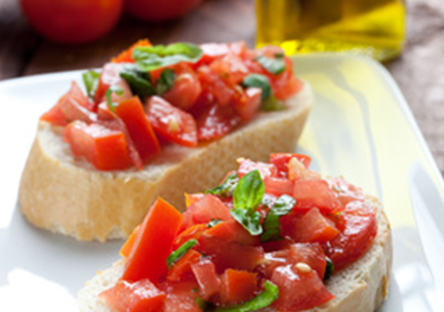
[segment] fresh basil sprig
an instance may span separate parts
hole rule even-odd
[[[176,64],[183,61],[193,63],[197,62],[202,56],[203,52],[201,48],[196,45],[189,43],[174,43],[166,46],[162,45],[139,47],[134,49],[132,53],[132,57],[135,61],[139,69],[143,71],[150,71],[167,66]]]
[[[264,55],[260,55],[254,58],[255,61],[259,63],[262,67],[270,73],[277,75],[285,71],[286,65],[285,67],[284,55],[282,54],[276,54],[273,59]]]
[[[233,200],[234,208],[232,208],[230,212],[234,219],[244,227],[251,235],[256,236],[261,234],[263,230],[260,222],[261,214],[255,209],[261,204],[265,191],[265,187],[260,174],[258,170],[253,170],[240,179],[233,193]]]
[[[151,96],[156,94],[156,91],[153,86],[151,82],[151,78],[148,72],[144,72],[140,71],[134,66],[125,66],[119,76],[124,79],[129,85],[133,93],[137,95],[143,99],[145,97]]]
[[[262,89],[262,93],[261,95],[262,101],[266,99],[268,97],[272,95],[272,91],[269,80],[265,75],[258,74],[252,73],[247,76],[243,79],[242,84],[245,87],[254,87]]]
[[[98,86],[100,77],[100,73],[97,72],[92,70],[90,70],[82,74],[82,79],[85,86],[86,91],[89,98],[93,98],[96,90]]]
[[[168,68],[162,71],[159,78],[157,79],[156,84],[156,91],[158,95],[162,95],[173,87],[175,79],[176,79],[176,73],[172,70]]]
[[[113,86],[112,86],[107,90],[105,95],[107,104],[111,111],[115,112],[115,108],[118,104],[119,103],[114,103],[111,98],[113,92],[120,96],[123,95],[124,90],[119,87]]]
[[[260,242],[265,242],[273,240],[278,240],[282,239],[281,234],[281,230],[280,217],[285,215],[289,213],[292,209],[296,203],[295,199],[287,195],[283,195],[278,198],[270,210],[265,218],[263,225],[264,231],[260,237]]]
[[[228,197],[232,196],[235,188],[239,180],[237,173],[232,173],[226,178],[222,184],[213,188],[209,190],[205,191],[205,194],[211,194],[224,197]]]
[[[246,312],[259,310],[266,307],[270,306],[274,301],[278,299],[279,295],[279,290],[277,286],[271,282],[267,280],[264,284],[264,290],[258,295],[254,298],[241,304],[229,307],[220,308],[215,310],[214,312]]]
[[[186,242],[180,246],[177,250],[171,253],[167,259],[167,264],[168,268],[171,268],[175,262],[179,260],[183,255],[191,249],[198,243],[196,239],[191,239]]]

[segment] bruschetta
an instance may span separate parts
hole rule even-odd
[[[199,194],[186,194],[187,210],[182,214],[160,198],[156,201],[144,221],[134,232],[121,249],[122,259],[111,268],[99,273],[80,290],[78,297],[80,312],[121,312],[154,311],[165,312],[188,311],[196,312],[207,311],[271,311],[374,312],[387,295],[392,256],[391,230],[388,220],[377,199],[364,195],[360,189],[340,178],[324,178],[309,169],[310,157],[296,154],[272,154],[268,163],[254,162],[247,159],[239,159],[239,170],[230,172],[220,185]]]
[[[271,151],[290,151],[294,149],[311,107],[312,97],[309,85],[294,76],[291,60],[285,56],[280,48],[270,47],[250,51],[243,43],[197,45],[180,43],[164,46],[153,46],[143,39],[103,66],[101,73],[89,71],[83,75],[86,93],[74,82],[68,92],[60,98],[57,104],[41,116],[36,136],[23,172],[19,192],[19,203],[23,214],[34,225],[83,240],[127,238],[137,224],[141,222],[150,206],[159,195],[180,209],[184,209],[182,191],[194,192],[218,182],[234,162],[237,154],[264,160]]]

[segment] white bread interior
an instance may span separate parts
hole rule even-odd
[[[336,273],[327,281],[326,285],[329,291],[337,297],[321,306],[305,311],[308,312],[373,312],[379,307],[386,296],[388,291],[388,285],[392,262],[392,242],[390,225],[386,216],[378,200],[369,196],[366,199],[367,203],[376,209],[377,215],[378,233],[370,248],[363,257],[351,265]],[[80,312],[111,312],[108,307],[98,300],[98,294],[104,290],[112,287],[123,274],[124,263],[122,260],[115,263],[113,267],[99,273],[92,279],[86,283],[84,287],[78,292],[78,303]],[[262,312],[276,312],[271,308],[266,308],[259,311]]]
[[[184,209],[184,192],[193,193],[217,184],[231,168],[236,167],[235,159],[240,155],[253,159],[265,161],[271,152],[292,152],[302,131],[312,103],[312,93],[309,85],[304,82],[304,89],[287,101],[289,109],[277,112],[261,112],[250,122],[217,141],[194,148],[187,148],[175,145],[169,145],[140,172],[134,168],[122,171],[98,171],[87,161],[74,157],[68,144],[63,141],[60,134],[62,129],[41,121],[22,176],[19,192],[19,203],[23,214],[34,225],[83,240],[95,240],[104,241],[108,239],[126,238],[143,219],[151,205],[157,197],[162,197],[180,210]]]

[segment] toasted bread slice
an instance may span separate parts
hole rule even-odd
[[[304,125],[312,103],[312,93],[309,85],[304,82],[304,88],[298,93],[287,101],[288,109],[283,111],[259,113],[253,120],[219,140],[193,148],[187,148],[175,145],[169,145],[141,171],[134,168],[122,171],[98,171],[85,160],[74,157],[68,144],[63,142],[60,128],[41,122],[22,176],[19,193],[19,202],[22,212],[30,222],[39,227],[67,235],[73,236],[80,240],[95,240],[104,241],[108,239],[126,238],[143,219],[148,209],[158,196],[164,198],[177,208],[184,210],[184,192],[196,192],[218,183],[229,169],[234,167],[236,158],[239,154],[253,159],[266,160],[271,152],[289,152],[294,150]]]
[[[380,306],[388,291],[388,285],[392,261],[392,242],[390,225],[386,216],[378,200],[367,195],[366,202],[375,209],[377,215],[378,233],[373,242],[370,248],[363,257],[344,269],[333,274],[326,284],[329,291],[337,297],[321,306],[305,311],[310,312],[349,312],[353,311],[366,312],[373,312]],[[98,299],[98,294],[107,289],[115,285],[118,279],[123,275],[124,263],[122,260],[115,263],[113,267],[97,274],[92,280],[88,281],[78,294],[78,304],[81,312],[111,312],[108,307]],[[260,310],[263,312],[276,312],[271,308],[267,308]]]

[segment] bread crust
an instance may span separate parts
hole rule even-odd
[[[318,307],[303,312],[349,312],[353,311],[366,312],[373,312],[380,306],[383,300],[387,297],[388,287],[392,263],[392,241],[390,225],[386,215],[377,199],[367,195],[366,202],[374,208],[376,212],[378,228],[378,233],[373,242],[369,250],[358,260],[349,266],[342,270],[333,274],[326,284],[327,289],[336,296],[334,299]],[[85,285],[78,293],[78,303],[80,312],[111,312],[108,307],[98,300],[98,294],[114,285],[123,274],[124,262],[121,260],[114,264],[111,268],[99,273],[89,281]],[[260,309],[260,312],[277,312],[272,308]]]
[[[83,240],[125,239],[143,219],[148,209],[157,197],[164,198],[180,210],[185,210],[183,192],[194,193],[218,183],[229,169],[234,167],[236,158],[239,154],[252,159],[266,161],[271,152],[288,152],[294,150],[308,115],[312,102],[312,93],[309,85],[304,82],[304,88],[296,95],[287,101],[289,107],[286,111],[261,113],[250,122],[217,141],[190,149],[175,145],[169,145],[140,172],[134,168],[123,171],[98,171],[90,164],[84,160],[73,157],[68,144],[62,141],[61,129],[44,122],[39,123],[38,131],[22,175],[19,192],[19,202],[23,215],[34,225]]]

